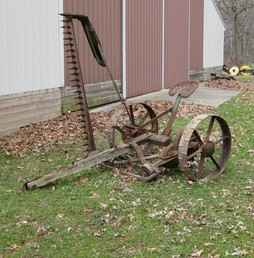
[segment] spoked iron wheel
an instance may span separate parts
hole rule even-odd
[[[157,134],[159,130],[159,127],[158,120],[154,120],[150,123],[147,123],[156,117],[156,114],[152,108],[148,105],[144,103],[137,103],[139,104],[134,104],[129,106],[129,108],[132,120],[131,122],[133,126],[140,128],[144,128],[146,131],[151,132]]]
[[[147,104],[143,103],[139,103],[131,105],[130,104],[129,108],[131,116],[131,126],[132,126],[138,130],[134,130],[131,137],[134,138],[146,133],[151,133],[158,134],[159,132],[159,126],[158,119],[156,119],[156,114],[152,107]],[[152,155],[155,151],[156,147],[151,144],[150,142],[144,144],[141,148],[145,155]]]
[[[232,142],[231,133],[229,127],[224,119],[216,115],[200,115],[193,119],[183,132],[178,148],[178,156],[180,169],[185,172],[188,178],[195,181],[200,180],[206,181],[212,178],[214,178],[222,174],[225,170],[227,162],[230,156]]]
[[[138,104],[133,104],[128,106],[130,118],[128,122],[126,121],[122,122],[119,115],[114,118],[115,122],[115,126],[113,126],[115,133],[115,135],[112,139],[111,135],[109,138],[110,146],[112,147],[113,138],[117,138],[117,143],[129,143],[131,140],[143,134],[147,133],[151,133],[158,134],[159,130],[159,124],[157,119],[154,118],[156,118],[156,114],[154,110],[148,105],[144,103],[136,103]],[[124,123],[120,124],[119,125],[119,121]],[[120,142],[119,141],[120,138]]]

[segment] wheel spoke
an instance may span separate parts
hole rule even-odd
[[[218,175],[222,173],[229,158],[231,147],[231,136],[230,129],[224,119],[215,115],[202,115],[193,119],[190,124],[188,124],[182,135],[178,148],[179,153],[178,158],[180,167],[183,172],[187,172],[188,178],[191,178],[195,180],[206,179],[211,178],[211,176]]]
[[[201,138],[199,134],[195,129],[194,132],[193,132],[198,141],[203,145],[203,140]]]
[[[131,105],[129,106],[131,125],[139,128],[148,130],[154,133],[158,133],[159,128],[158,121],[156,118],[156,114],[150,106],[146,104],[142,103],[138,103],[138,104]]]
[[[202,178],[202,176],[204,173],[204,168],[205,158],[206,158],[204,153],[202,153],[201,156],[199,163],[198,169],[198,173],[197,174],[199,178]]]
[[[219,164],[211,154],[210,156],[209,156],[213,163],[214,163],[218,170],[221,170],[221,168]]]
[[[133,105],[130,105],[129,109],[130,108],[131,124],[132,122],[132,125],[136,126],[135,125],[135,119],[134,114]]]
[[[149,115],[147,112],[144,117],[140,119],[139,124],[140,122],[139,126],[143,126],[143,125],[149,116]]]
[[[214,143],[217,144],[218,144],[222,142],[227,139],[230,139],[230,137],[226,136],[227,137],[223,137],[219,139],[219,140]]]
[[[212,117],[210,121],[208,129],[206,134],[206,138],[205,141],[208,142],[210,138],[214,124],[215,120],[215,117]]]
[[[187,160],[189,160],[193,158],[202,151],[203,145],[199,148],[199,149],[187,157]]]
[[[216,145],[224,141],[224,140],[225,139],[221,138],[214,143]]]

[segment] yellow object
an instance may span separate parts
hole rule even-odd
[[[246,75],[246,76],[250,74],[252,69],[251,68],[249,65],[243,65],[240,67],[240,71],[242,75]]]
[[[231,76],[235,76],[239,75],[240,71],[239,67],[237,66],[232,66],[234,67],[230,68],[229,72]]]

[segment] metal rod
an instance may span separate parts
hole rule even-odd
[[[148,124],[152,123],[157,120],[161,118],[171,112],[172,112],[173,108],[172,107],[170,108],[157,116],[154,118],[148,121],[144,124],[143,124],[141,128],[143,128],[147,126]]]
[[[179,94],[176,99],[176,100],[172,109],[171,116],[167,123],[165,130],[163,131],[163,135],[165,135],[170,136],[170,135],[172,131],[172,127],[176,119],[177,114],[182,98],[180,94]]]
[[[106,66],[106,71],[107,71],[110,78],[113,84],[115,90],[121,103],[124,107],[130,120],[131,121],[132,121],[132,117],[129,109],[126,102],[118,88],[117,84],[113,76],[112,72],[105,61]],[[105,58],[103,59],[105,60]]]

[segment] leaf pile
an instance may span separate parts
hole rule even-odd
[[[238,81],[229,80],[223,79],[219,79],[221,80],[212,80],[207,82],[206,86],[209,87],[213,88],[224,89],[246,91],[254,91],[254,83],[246,83]]]
[[[26,152],[32,151],[36,152],[42,149],[46,149],[54,145],[63,143],[67,140],[72,141],[80,136],[82,131],[79,124],[78,119],[76,114],[72,113],[70,114],[66,114],[51,120],[32,124],[25,127],[20,128],[17,132],[12,135],[0,138],[0,148],[8,154],[22,154]]]
[[[64,143],[74,143],[79,139],[82,134],[83,130],[80,126],[79,122],[78,115],[74,113],[68,113],[55,119],[30,125],[19,129],[15,134],[0,138],[0,148],[8,154],[22,155],[23,154],[31,151],[38,152],[42,150],[51,148],[55,145],[60,145]],[[128,118],[123,107],[119,107],[110,112],[102,112],[92,113],[91,116],[93,128],[100,133],[106,133],[110,132],[113,125],[122,125],[128,122]],[[213,110],[213,108],[205,106],[197,105],[183,104],[180,108],[178,117],[190,116],[194,116],[205,112],[209,112]],[[148,102],[157,113],[163,112],[173,104],[165,101],[159,101],[157,102]]]
[[[102,132],[106,132],[111,131],[112,126],[117,125],[121,126],[122,125],[128,123],[128,117],[125,110],[122,106],[116,108],[110,112],[104,112],[92,113],[92,115],[91,115],[94,128],[94,129],[98,130]],[[199,114],[213,112],[215,108],[208,106],[189,104],[184,103],[180,106],[179,111],[177,117],[187,117],[185,116],[193,117]],[[165,111],[170,108],[173,104],[172,102],[164,101],[146,101],[145,103],[151,106],[156,113],[157,114],[161,113]]]

